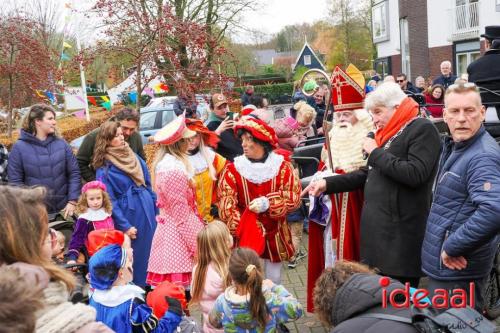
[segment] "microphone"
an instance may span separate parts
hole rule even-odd
[[[369,138],[374,139],[375,137],[375,133],[371,131],[369,132],[368,132],[366,137]],[[369,154],[367,152],[363,151],[363,160],[366,160],[367,159]]]

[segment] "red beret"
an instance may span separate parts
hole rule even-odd
[[[102,230],[95,230],[91,231],[88,235],[87,244],[87,248],[89,256],[93,256],[97,251],[104,247],[112,244],[116,244],[122,246],[124,241],[124,233],[118,230],[106,230],[100,229]]]

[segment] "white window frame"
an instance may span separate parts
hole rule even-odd
[[[412,79],[411,72],[410,52],[409,43],[409,24],[407,18],[401,18],[399,23],[400,27],[400,43],[402,72],[406,75],[408,80],[411,82],[411,77]]]
[[[307,66],[312,64],[312,59],[311,55],[304,55],[304,65]]]
[[[459,78],[461,74],[467,74],[467,71],[464,72],[466,73],[459,73],[459,56],[464,54],[467,55],[466,65],[465,67],[467,70],[468,65],[475,60],[472,59],[472,55],[475,54],[480,54],[480,50],[469,50],[471,51],[467,51],[459,52],[455,54],[456,68],[457,72],[456,74]]]
[[[388,1],[382,1],[377,3],[372,6],[372,28],[373,34],[372,38],[374,43],[377,43],[389,40],[390,35],[389,32],[389,5]],[[377,33],[379,29],[375,29],[377,24],[381,26],[380,33]]]

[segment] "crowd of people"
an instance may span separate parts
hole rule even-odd
[[[335,332],[363,332],[377,325],[379,331],[415,332],[410,309],[382,309],[384,290],[419,286],[422,277],[428,277],[428,291],[464,289],[479,313],[485,306],[484,292],[499,244],[500,198],[500,147],[484,128],[485,111],[477,85],[453,77],[449,61],[441,64],[442,75],[428,88],[420,77],[413,86],[404,74],[367,85],[353,65],[344,70],[337,66],[332,73],[332,101],[324,100],[328,87],[316,86],[309,97],[297,91],[291,111],[282,118],[275,120],[264,97],[256,95],[252,86],[245,88],[241,113],[230,113],[226,96],[220,92],[210,95],[210,112],[205,122],[183,112],[154,135],[153,140],[158,147],[152,166],[148,168],[138,128],[139,113],[126,108],[86,136],[76,156],[57,131],[55,112],[51,106],[38,104],[31,107],[20,130],[20,137],[9,153],[1,147],[0,152],[0,202],[0,290],[10,297],[0,296],[1,324],[15,332],[192,332],[200,329],[189,315],[189,304],[199,304],[202,314],[202,332],[287,332],[286,323],[304,316],[302,305],[281,283],[282,266],[285,261],[292,270],[308,251],[307,308]],[[294,149],[325,133],[329,141],[323,148],[321,162],[309,185],[302,190],[299,170],[292,157]],[[68,302],[69,294],[75,286],[74,265],[88,266],[89,305]],[[428,113],[446,122],[451,135],[442,139],[432,122],[420,112],[419,105],[408,94],[427,90]],[[57,214],[75,221],[70,240],[49,228],[49,219]],[[309,221],[308,249],[300,248],[304,221]],[[335,106],[330,125],[324,126],[323,117],[330,102]],[[410,322],[392,321],[393,316],[406,318]]]

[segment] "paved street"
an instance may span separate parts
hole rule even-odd
[[[289,269],[284,263],[282,270],[282,281],[285,287],[293,294],[297,297],[305,309],[306,305],[307,267],[307,257],[300,261],[295,269]],[[322,333],[327,331],[320,323],[313,314],[306,313],[306,315],[296,322],[288,323],[287,326],[291,332],[310,333]],[[201,322],[201,313],[193,308],[192,311],[192,315]],[[303,241],[303,245],[304,249],[307,249],[307,234],[304,234]]]

